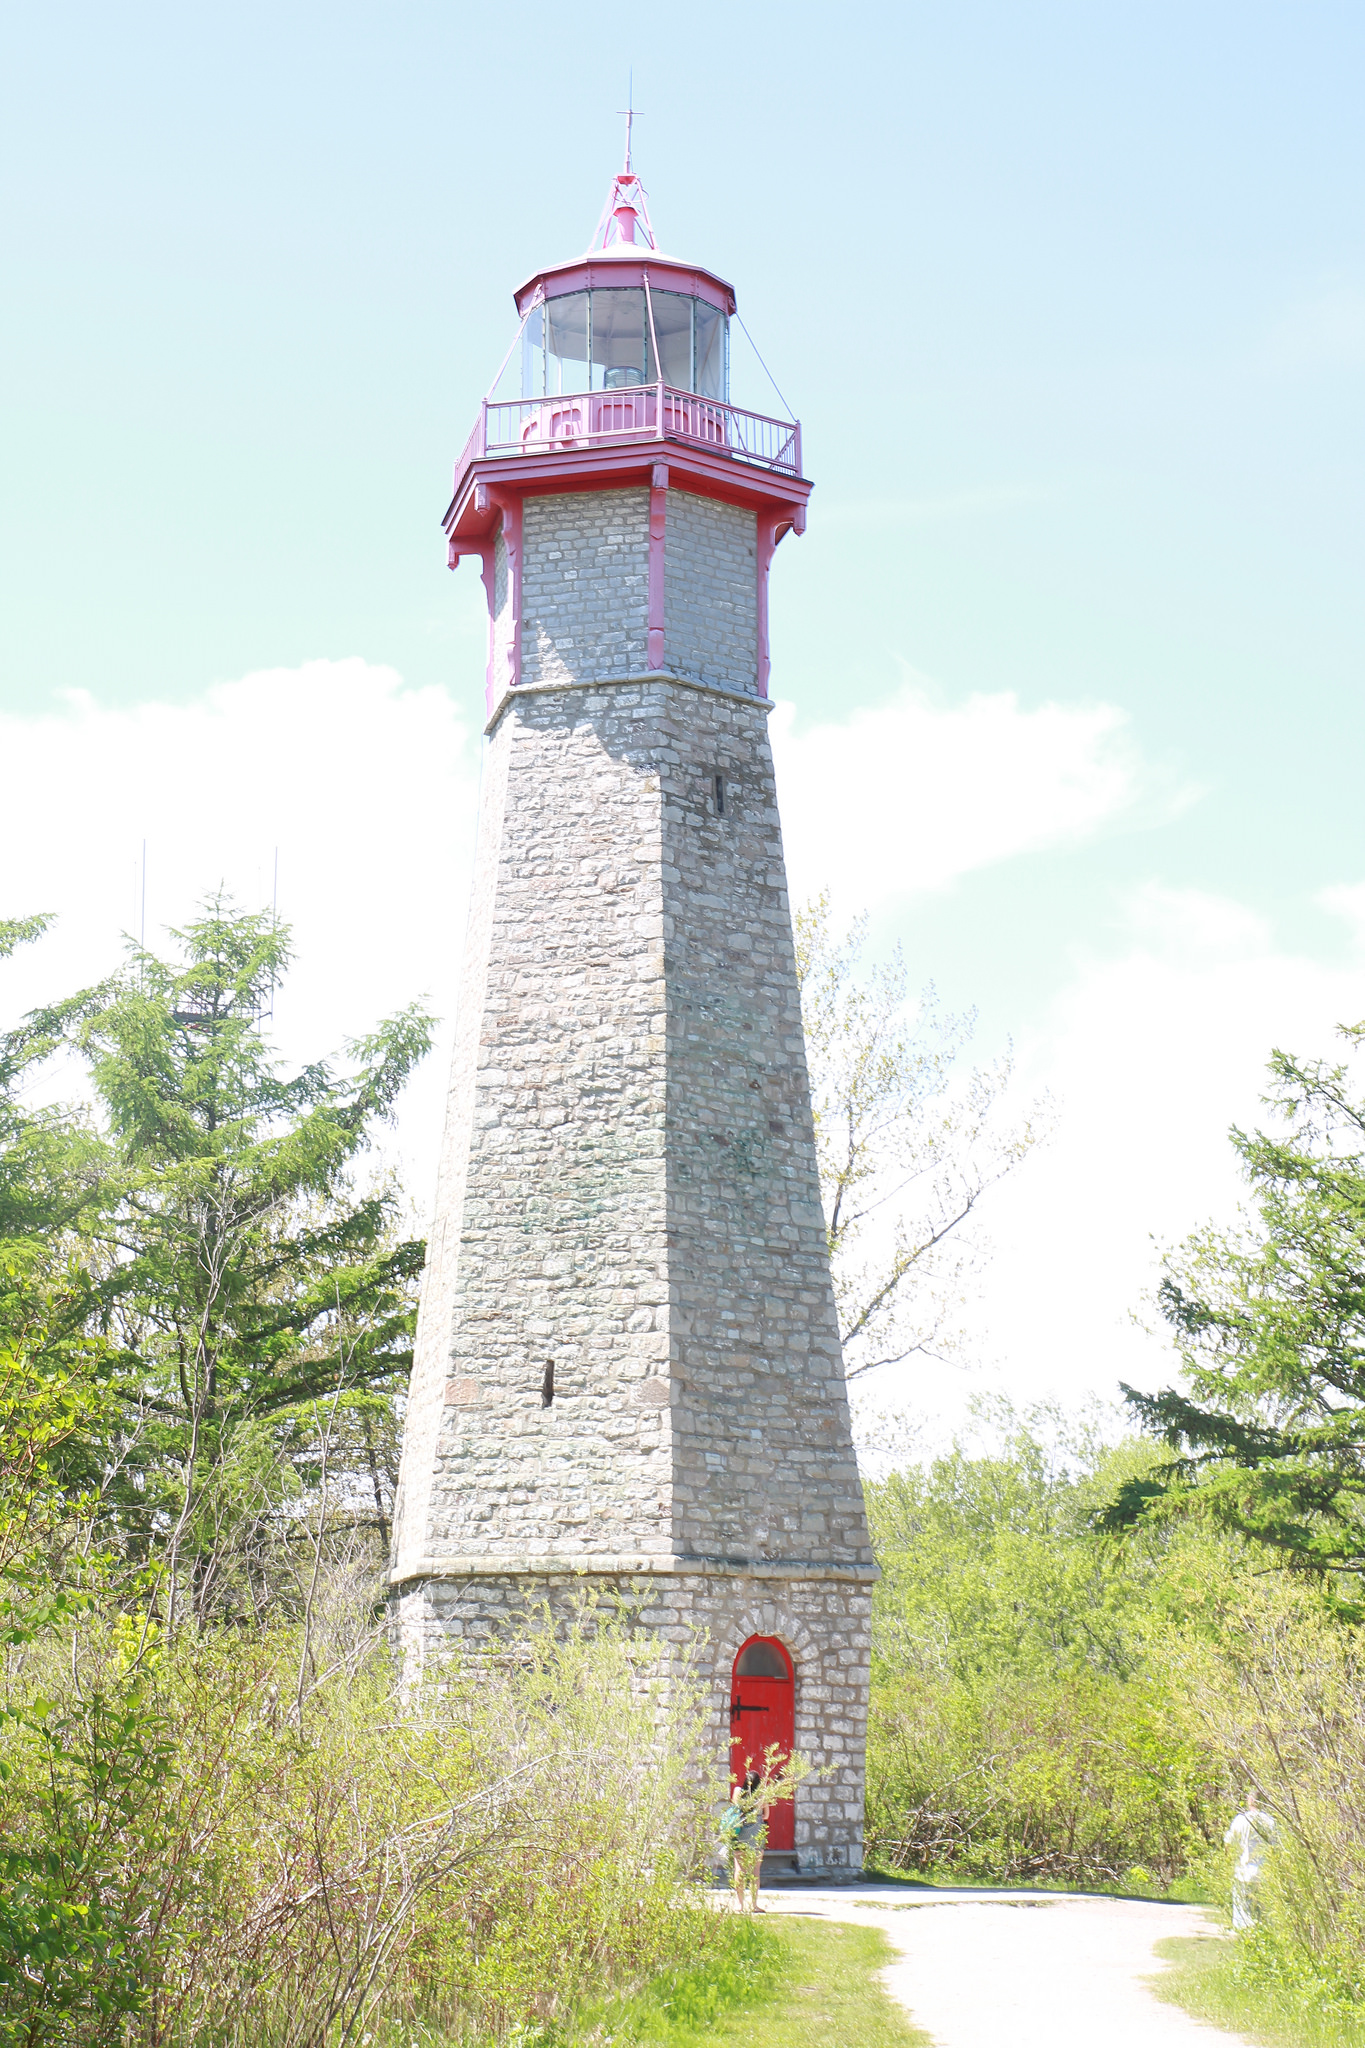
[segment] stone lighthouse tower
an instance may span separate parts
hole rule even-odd
[[[458,463],[446,525],[451,565],[476,557],[488,596],[487,744],[454,1059],[395,1522],[394,1597],[405,1654],[416,1662],[489,1642],[531,1602],[562,1611],[590,1587],[679,1645],[697,1638],[712,1698],[717,1769],[792,1743],[824,1771],[773,1813],[769,1844],[809,1869],[861,1864],[871,1562],[828,1269],[767,719],[769,566],[778,541],[805,525],[800,428],[729,404],[730,286],[707,270],[660,254],[628,159],[587,256],[535,275],[519,291],[521,396],[486,400]]]

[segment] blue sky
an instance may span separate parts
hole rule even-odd
[[[983,1054],[1014,1037],[1026,1075],[1070,1105],[1052,1161],[996,1223],[1000,1257],[981,1341],[1009,1385],[1067,1389],[1109,1385],[1149,1232],[1171,1235],[1232,1194],[1215,1164],[1228,1114],[1254,1114],[1259,1059],[1271,1037],[1365,1012],[1361,560],[1365,15],[1348,5],[714,7],[627,22],[538,7],[52,5],[4,10],[0,137],[5,179],[0,711],[41,792],[34,842],[11,847],[7,910],[48,889],[67,915],[50,974],[112,945],[148,833],[153,925],[221,865],[248,896],[283,840],[285,891],[315,952],[312,1017],[345,1006],[336,1034],[366,1022],[395,898],[414,904],[413,944],[389,968],[449,996],[459,871],[467,844],[474,747],[447,771],[445,836],[406,841],[405,744],[472,724],[482,684],[478,579],[446,574],[438,529],[453,457],[512,331],[511,287],[586,243],[618,154],[627,67],[636,73],[637,152],[663,245],[733,279],[744,317],[801,419],[815,492],[808,535],[780,549],[774,573],[774,693],[785,700],[793,862],[803,888],[827,876],[952,1004],[978,1006]],[[1069,1336],[1048,1319],[1069,1272],[1051,1267],[1026,1312],[1019,1289],[1060,1235],[1087,1267],[1104,1258],[1080,1228],[1103,1164],[1124,1256]],[[350,936],[311,910],[329,887],[328,831],[343,792],[365,852]],[[229,725],[236,778],[180,809],[168,797]],[[397,671],[369,700],[350,668],[330,698],[319,660]],[[62,762],[90,756],[77,816],[61,813]],[[250,778],[273,747],[291,767],[268,802]],[[743,370],[737,395],[766,406],[761,379]],[[230,685],[265,670],[278,682],[232,697]]]

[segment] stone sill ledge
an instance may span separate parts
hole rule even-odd
[[[530,695],[655,683],[665,683],[742,704],[768,715],[775,709],[775,701],[729,686],[704,682],[663,670],[583,678],[570,678],[541,682],[524,683],[504,690],[484,729],[485,736],[491,734],[512,702]]]
[[[485,1556],[426,1559],[391,1571],[388,1582],[395,1588],[427,1580],[504,1577],[661,1576],[751,1578],[780,1580],[873,1583],[881,1576],[876,1565],[803,1560],[735,1560],[684,1554],[654,1555],[584,1555],[575,1557],[490,1554]]]

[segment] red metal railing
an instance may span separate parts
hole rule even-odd
[[[485,402],[455,470],[456,489],[471,460],[588,448],[641,438],[690,442],[751,465],[799,477],[801,473],[800,423],[777,420],[659,383],[544,398]]]

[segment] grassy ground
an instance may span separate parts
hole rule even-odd
[[[915,2028],[877,1982],[877,1974],[894,1956],[881,1930],[774,1915],[737,1930],[734,1948],[721,1962],[677,1976],[597,2016],[581,2040],[615,2048],[748,2048],[759,2038],[769,2048],[927,2048],[930,2038]]]
[[[1365,2013],[1346,2010],[1330,1986],[1306,1976],[1280,1977],[1251,1967],[1236,1941],[1214,1937],[1172,1938],[1156,1944],[1156,1954],[1176,1967],[1149,1981],[1157,1996],[1182,2007],[1195,2018],[1223,2027],[1267,2048],[1365,2048]]]

